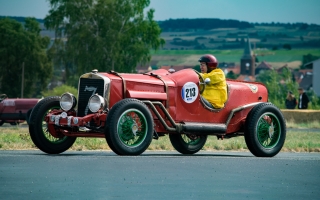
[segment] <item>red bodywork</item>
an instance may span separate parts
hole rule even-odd
[[[268,94],[267,89],[262,83],[227,80],[228,90],[228,98],[224,108],[215,110],[205,107],[200,98],[199,85],[199,78],[193,69],[185,69],[174,73],[170,73],[166,70],[160,69],[144,74],[125,74],[112,72],[108,73],[88,73],[82,76],[82,78],[103,78],[109,80],[104,97],[107,100],[108,110],[116,103],[125,98],[131,98],[138,99],[145,103],[151,111],[155,124],[154,128],[156,132],[161,134],[170,133],[178,133],[179,129],[174,127],[177,125],[190,123],[195,124],[199,123],[204,126],[216,124],[219,126],[225,127],[225,131],[217,133],[213,132],[207,135],[219,135],[223,137],[243,132],[244,126],[243,126],[247,116],[252,107],[260,103],[268,101]],[[104,133],[98,130],[98,128],[104,127],[108,112],[102,111],[81,117],[77,116],[76,112],[72,111],[67,112],[67,117],[60,117],[62,110],[53,110],[47,116],[45,120],[49,123],[50,134],[58,136],[61,134],[69,136],[84,137],[105,137]],[[188,102],[182,98],[182,92],[186,84],[191,82],[197,86],[198,93],[193,102]],[[79,131],[79,127],[91,127],[91,131]],[[53,125],[69,128],[60,129]],[[73,118],[78,118],[75,124]],[[58,116],[58,120],[53,120]],[[97,129],[92,129],[92,127],[97,127]]]
[[[33,107],[38,103],[39,99],[31,98],[22,99],[16,98],[18,99],[7,98],[5,98],[1,100],[0,105],[0,122],[1,124],[5,122],[10,123],[20,123],[27,119],[27,114],[29,110],[29,114],[30,113]]]

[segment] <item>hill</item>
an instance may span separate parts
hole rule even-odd
[[[320,25],[301,23],[252,23],[235,20],[209,19],[171,19],[163,21],[157,21],[162,30],[161,36],[166,42],[164,46],[158,51],[153,53],[152,59],[150,65],[196,65],[199,55],[210,53],[217,55],[220,62],[239,62],[242,55],[246,39],[249,38],[253,49],[260,61],[266,60],[267,62],[272,63],[274,67],[279,67],[285,64],[295,68],[301,64],[302,56],[309,54],[320,56]],[[43,19],[36,19],[40,23],[41,35],[48,36],[53,39],[55,37],[53,31],[45,28]],[[25,17],[8,17],[24,23]],[[0,19],[6,17],[0,15]]]
[[[151,65],[197,65],[197,59],[201,54],[210,53],[215,54],[220,62],[232,62],[239,63],[242,55],[246,40],[249,38],[253,50],[259,61],[266,61],[276,68],[287,64],[289,67],[296,68],[301,65],[302,56],[309,54],[320,56],[320,26],[314,24],[296,23],[292,24],[274,23],[251,23],[234,20],[230,24],[228,20],[212,19],[172,19],[158,22],[163,31],[161,37],[167,42],[160,51],[154,52],[151,63]],[[212,22],[210,26],[207,23]]]
[[[309,25],[304,23],[289,24],[271,23],[254,24],[246,22],[241,22],[234,20],[231,24],[228,20],[208,19],[187,19],[173,20],[171,19],[163,22],[158,22],[163,31],[161,36],[166,40],[166,44],[163,48],[164,50],[168,50],[213,49],[236,49],[243,48],[245,38],[249,37],[252,44],[254,45],[253,48],[260,48],[279,49],[284,48],[288,49],[295,48],[320,48],[320,26],[313,24]],[[204,28],[200,28],[202,24]]]

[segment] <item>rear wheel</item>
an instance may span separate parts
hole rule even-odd
[[[169,134],[169,138],[174,148],[179,152],[183,154],[192,154],[196,153],[202,149],[202,148],[205,144],[207,139],[207,135],[203,135],[185,134]]]
[[[48,97],[39,102],[34,108],[30,116],[29,123],[30,121],[29,128],[30,136],[35,145],[41,150],[46,153],[51,154],[56,154],[61,153],[67,150],[72,146],[76,139],[76,137],[69,137],[62,134],[55,134],[55,136],[50,133],[48,129],[48,124],[44,120],[46,115],[52,110],[56,109],[60,109],[60,105],[59,103],[60,97]]]
[[[148,108],[145,104],[138,100],[134,99],[125,99],[120,101],[113,106],[107,116],[105,133],[107,142],[109,146],[116,154],[123,155],[138,155],[144,152],[149,146],[152,140],[154,131],[153,126],[153,119],[151,114]]]
[[[245,139],[247,146],[251,153],[258,157],[272,157],[279,153],[284,144],[286,135],[286,126],[285,121],[281,112],[277,107],[270,103],[264,103],[256,106],[251,110],[247,117],[246,122]]]
[[[3,125],[5,121],[4,120],[0,120],[0,126],[2,126]]]

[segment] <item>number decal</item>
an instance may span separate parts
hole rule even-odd
[[[183,100],[187,103],[193,103],[196,99],[198,96],[198,87],[195,83],[191,82],[187,82],[187,84],[186,82],[182,88],[181,95]]]

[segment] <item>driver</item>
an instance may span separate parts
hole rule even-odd
[[[207,106],[217,109],[224,107],[224,103],[226,102],[227,98],[227,92],[226,79],[223,71],[219,68],[217,68],[218,64],[218,63],[217,59],[212,55],[208,54],[203,56],[198,60],[200,63],[201,75],[202,75],[204,79],[209,78],[210,82],[206,84],[205,90],[203,92],[201,97]]]

